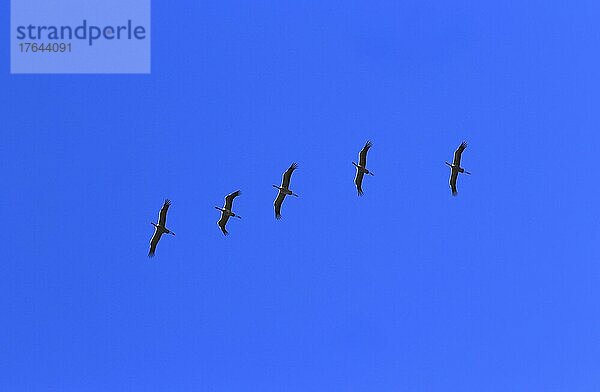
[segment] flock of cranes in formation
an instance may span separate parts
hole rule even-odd
[[[281,186],[273,185],[274,188],[278,189],[278,193],[274,203],[275,219],[281,219],[281,207],[286,196],[299,196],[290,189],[290,183],[292,174],[297,167],[295,162],[283,173]],[[166,199],[159,213],[159,219],[157,224],[151,223],[155,228],[150,244],[149,257],[154,257],[158,242],[163,234],[176,235],[166,227],[167,212],[171,204],[170,200]],[[363,196],[362,183],[365,175],[369,175],[374,176],[373,172],[367,169],[367,154],[372,145],[371,141],[367,141],[365,145],[360,151],[358,163],[352,162],[356,169],[356,173],[354,181],[359,196]],[[449,183],[453,197],[457,195],[457,189],[456,184],[459,173],[472,174],[460,167],[462,153],[467,148],[467,143],[463,141],[455,151],[452,163],[445,162],[451,169]],[[233,217],[241,220],[241,217],[232,211],[234,199],[240,195],[242,191],[238,190],[225,197],[225,202],[223,208],[215,206],[215,208],[221,212],[220,218],[217,223],[224,235],[229,234],[226,228],[229,218]]]

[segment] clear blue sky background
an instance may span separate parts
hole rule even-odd
[[[596,391],[600,388],[598,187],[599,7],[592,2],[454,2],[355,2],[310,1],[292,5],[271,1],[168,2],[153,2],[152,75],[9,75],[8,37],[1,42],[2,176],[0,275],[0,391]],[[293,160],[300,163],[291,183],[301,198],[285,200],[282,221],[275,221],[271,204],[277,192],[271,187]],[[155,260],[146,257],[155,219],[165,197],[173,199],[167,223],[178,235],[161,240]],[[463,138],[470,143],[462,162],[474,175],[459,178],[459,197],[449,194],[447,161]],[[356,197],[352,162],[367,138],[373,141],[369,164],[377,176],[365,178],[365,197]],[[215,224],[224,195],[239,188],[244,192],[234,206],[243,219],[230,222],[230,237],[225,238]],[[8,3],[0,6],[8,27]]]

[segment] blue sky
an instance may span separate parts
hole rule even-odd
[[[0,390],[16,391],[596,391],[600,386],[598,207],[598,132],[599,6],[591,2],[482,2],[312,1],[299,3],[221,1],[152,4],[152,75],[9,75],[8,37],[0,43],[2,118],[2,246],[0,252]],[[275,221],[271,205],[282,173],[295,160],[299,165],[291,184],[301,198],[285,200],[282,221]],[[167,224],[178,236],[163,238],[152,261],[146,257],[154,222],[165,196],[173,201]],[[473,175],[459,178],[459,197],[451,197],[445,163],[462,140],[470,142],[462,163]],[[374,141],[368,163],[376,175],[365,179],[365,197],[356,197],[352,162],[367,139]],[[224,195],[238,188],[244,192],[234,206],[243,219],[231,221],[226,239],[215,225]],[[0,11],[8,19],[8,3],[1,4]]]

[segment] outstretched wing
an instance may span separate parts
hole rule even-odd
[[[362,184],[364,173],[357,168],[354,182],[355,182],[358,194],[358,196],[362,196],[363,195]]]
[[[367,158],[367,154],[368,150],[372,147],[372,143],[369,141],[367,141],[365,145],[359,154],[359,166],[366,167]]]
[[[155,230],[150,242],[150,249],[148,255],[148,257],[154,257],[155,253],[156,247],[162,235],[162,232],[159,232],[159,230],[155,228]]]
[[[224,235],[228,235],[229,234],[227,230],[226,229],[226,225],[229,219],[229,216],[224,213],[221,213],[221,216],[218,222],[217,223]]]
[[[236,191],[230,194],[225,197],[225,204],[224,208],[231,211],[232,207],[232,204],[234,199],[241,194],[241,191],[239,190]]]
[[[159,226],[163,226],[164,227],[166,226],[166,222],[167,212],[171,203],[169,199],[165,199],[164,203],[160,211],[159,216]]]
[[[458,176],[458,170],[451,170],[451,174],[449,182],[452,191],[452,195],[455,196],[458,194],[456,185]]]
[[[462,152],[466,149],[467,145],[467,143],[463,141],[454,153],[453,165],[460,166]]]
[[[280,190],[278,193],[277,197],[274,202],[275,215],[276,219],[281,219],[281,207],[286,195]]]
[[[282,187],[288,189],[293,171],[297,168],[297,163],[294,162],[284,173],[282,179]]]

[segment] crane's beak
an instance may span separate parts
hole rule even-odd
[[[452,165],[446,161],[445,164],[451,167]]]

